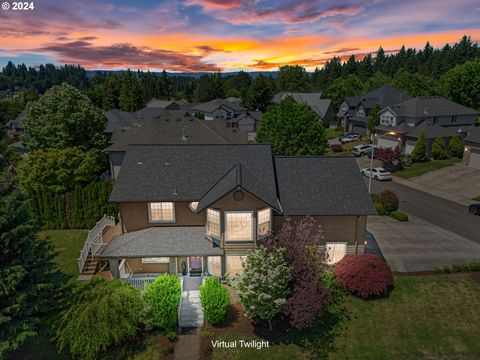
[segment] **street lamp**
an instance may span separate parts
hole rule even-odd
[[[371,154],[370,165],[369,182],[369,186],[368,190],[369,194],[371,194],[372,182],[373,161],[374,155],[374,150],[377,138],[378,139],[387,136],[396,136],[397,134],[396,132],[392,131],[391,131],[379,136],[378,136],[375,134],[374,133],[373,142],[371,146]]]

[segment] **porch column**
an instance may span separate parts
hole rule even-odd
[[[224,277],[226,272],[226,256],[224,255],[220,257],[221,259],[220,263],[221,269],[221,277]]]
[[[203,258],[203,267],[202,271],[204,275],[207,275],[208,273],[208,258],[209,257],[205,256]]]
[[[169,272],[170,274],[174,274],[176,270],[176,258],[174,257],[170,257],[169,260]]]
[[[109,259],[110,270],[114,279],[118,279],[120,278],[119,265],[119,259]]]

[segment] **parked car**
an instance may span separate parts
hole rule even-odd
[[[378,168],[373,168],[371,172],[370,173],[370,168],[367,168],[361,169],[361,174],[367,177],[371,177],[376,180],[383,181],[392,179],[392,176],[390,172],[383,168],[377,167]]]
[[[362,156],[366,154],[371,153],[371,145],[369,144],[361,144],[359,145],[355,145],[357,146],[353,147],[352,152],[353,155],[359,157],[357,156]]]
[[[340,140],[340,141],[342,144],[359,140],[360,136],[357,134],[348,133],[343,137]]]
[[[469,207],[469,213],[473,215],[480,215],[480,203],[475,203],[477,204],[471,204]]]

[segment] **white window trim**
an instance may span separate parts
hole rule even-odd
[[[225,242],[231,242],[229,243],[236,242],[253,242],[255,239],[255,223],[256,223],[254,215],[254,211],[224,211],[225,217],[224,215],[225,233]],[[251,235],[251,239],[242,239],[228,240],[227,236],[228,232],[227,218],[229,213],[250,213],[252,218]]]
[[[257,239],[262,239],[271,235],[272,229],[272,222],[273,218],[272,213],[272,209],[270,208],[265,208],[257,210]],[[270,214],[269,229],[269,233],[265,235],[260,235],[260,231],[259,230],[260,226],[259,217],[259,211],[269,210]]]
[[[147,204],[149,219],[149,223],[175,223],[176,221],[176,213],[175,202],[167,201],[155,201],[151,202],[148,202]],[[149,206],[153,203],[172,203],[173,205],[173,219],[171,220],[152,220],[151,211],[151,206]]]
[[[142,263],[145,264],[169,264],[170,260],[169,257],[148,257],[146,258],[142,258]],[[154,259],[158,259],[157,260],[153,260]],[[148,260],[151,259],[153,259],[152,260]],[[160,260],[161,259],[163,260]]]
[[[207,236],[211,237],[211,238],[219,240],[221,239],[222,229],[222,212],[219,210],[211,208],[208,208],[206,212],[206,230]],[[217,212],[219,215],[219,232],[218,236],[216,235],[209,234],[208,230],[209,228],[209,220],[208,213],[209,209],[211,211]]]
[[[328,247],[329,245],[333,245],[340,244],[345,245],[345,255],[343,256],[346,256],[348,252],[348,242],[327,242],[325,246],[325,254],[327,258],[326,260],[328,265],[334,265],[335,263],[329,261],[328,256]]]

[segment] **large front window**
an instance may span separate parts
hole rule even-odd
[[[259,210],[258,213],[258,236],[259,238],[264,237],[269,235],[271,231],[271,210],[272,209],[268,208],[267,209]]]
[[[249,211],[244,212],[239,210],[238,212],[225,212],[225,241],[253,241],[253,212]]]
[[[209,209],[207,209],[207,235],[208,235],[214,238],[220,238],[221,236],[221,212],[217,210]]]
[[[149,212],[150,222],[175,222],[175,211],[173,202],[153,202],[149,204]]]

